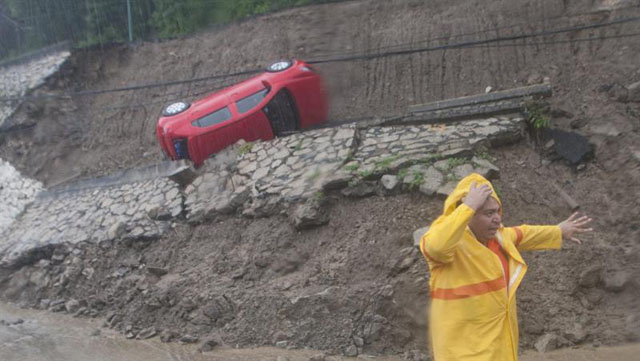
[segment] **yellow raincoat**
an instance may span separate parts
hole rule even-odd
[[[436,361],[488,361],[517,360],[518,342],[518,328],[515,293],[527,270],[527,266],[519,253],[524,250],[557,249],[562,246],[562,235],[559,226],[535,226],[501,227],[495,235],[508,259],[509,277],[505,280],[504,269],[498,256],[476,239],[467,225],[475,211],[460,201],[468,192],[473,181],[479,185],[492,183],[476,173],[463,178],[446,200],[443,214],[433,222],[428,231],[421,239],[420,248],[429,265],[431,298],[429,324],[432,350]],[[503,208],[500,201],[493,191],[492,195]]]

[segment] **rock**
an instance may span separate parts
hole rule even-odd
[[[324,196],[312,196],[303,204],[298,206],[295,211],[291,214],[290,219],[296,229],[300,230],[313,228],[327,224],[329,220],[328,214],[324,208],[325,203]]]
[[[629,273],[624,271],[616,271],[618,272],[606,273],[603,278],[604,286],[606,291],[613,292],[620,292],[624,289],[628,282],[630,278]]]
[[[353,341],[357,348],[358,347],[363,347],[364,345],[364,339],[360,337],[356,336],[353,336]]]
[[[585,270],[580,273],[579,278],[578,284],[582,287],[588,288],[597,286],[596,285],[600,282],[602,269],[601,265],[592,265]]]
[[[590,127],[591,132],[595,134],[608,136],[615,137],[619,136],[622,133],[612,124],[607,123],[604,123],[600,124],[594,125]]]
[[[393,175],[383,175],[381,178],[381,182],[384,188],[388,190],[394,190],[398,184],[399,182],[397,176]]]
[[[348,357],[354,357],[358,355],[358,350],[356,346],[355,345],[351,345],[345,349],[344,355]]]
[[[161,332],[160,336],[160,340],[163,342],[170,342],[174,340],[178,337],[178,334],[176,332],[169,330],[165,330]]]
[[[342,190],[342,194],[347,197],[351,197],[360,198],[366,197],[374,195],[376,190],[375,185],[369,182],[362,181],[353,186],[350,186]]]
[[[343,171],[340,170],[322,180],[322,189],[327,190],[335,190],[342,189],[348,186],[349,181],[353,178],[353,176]]]
[[[153,337],[156,336],[157,332],[155,328],[156,327],[150,327],[143,330],[137,335],[137,339],[145,340]]]
[[[199,338],[196,336],[190,335],[189,334],[182,336],[179,340],[179,342],[184,343],[194,343],[198,342]]]
[[[636,342],[640,340],[640,316],[633,314],[627,316],[625,320],[625,325],[626,339],[632,342]]]
[[[498,179],[500,176],[500,172],[499,168],[487,160],[482,158],[477,157],[473,157],[472,162],[476,165],[475,172],[490,180]]]
[[[586,338],[587,334],[582,325],[578,323],[574,323],[572,327],[564,332],[564,337],[571,342],[577,344],[582,342]]]
[[[557,348],[557,339],[558,339],[556,335],[551,333],[547,333],[539,338],[538,339],[535,343],[535,347],[537,351],[542,353],[551,351]]]
[[[448,196],[455,188],[457,184],[456,182],[449,182],[439,188],[437,192],[437,194],[445,197],[449,197]]]
[[[572,165],[576,165],[586,160],[593,155],[594,147],[587,138],[577,133],[555,129],[545,129],[543,133],[545,139],[553,139],[554,141],[553,151],[559,156],[567,161]]]
[[[469,164],[461,164],[463,165],[456,166],[452,171],[456,179],[459,180],[469,175],[474,172],[473,166]]]
[[[107,233],[107,236],[109,240],[113,240],[118,238],[122,236],[126,231],[126,225],[123,221],[118,221],[112,225],[109,229]]]
[[[284,356],[277,356],[276,359],[276,361],[290,361],[290,359]]]
[[[418,248],[420,247],[420,242],[423,235],[428,231],[429,227],[428,225],[427,227],[423,227],[418,229],[413,232],[413,241],[414,239],[413,245]]]
[[[289,343],[287,340],[281,340],[283,341],[278,341],[275,343],[276,347],[283,348],[287,348],[287,347]]]
[[[199,351],[202,352],[208,352],[212,351],[215,347],[219,345],[219,343],[217,340],[213,339],[209,339],[205,341],[204,341],[202,345],[200,346]]]
[[[71,299],[65,303],[64,306],[67,312],[69,313],[73,313],[78,310],[78,309],[80,306],[80,302],[74,299]]]
[[[99,329],[95,329],[90,332],[89,336],[95,337],[100,335],[101,334],[101,330]]]
[[[158,277],[161,277],[167,274],[168,272],[168,270],[164,268],[149,266],[146,267],[147,272]]]
[[[442,184],[444,177],[434,166],[430,166],[423,174],[423,181],[419,188],[420,192],[430,196],[436,193]]]
[[[633,102],[640,102],[640,81],[632,84],[626,87],[627,91],[628,91],[627,96],[627,100]]]

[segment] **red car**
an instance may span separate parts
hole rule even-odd
[[[328,106],[322,78],[307,64],[299,60],[284,60],[270,65],[264,73],[212,94],[193,103],[177,102],[166,106],[157,124],[156,134],[163,151],[172,159],[191,159],[197,168],[210,156],[241,139],[246,141],[267,140],[303,128],[307,128],[325,122],[327,118]]]

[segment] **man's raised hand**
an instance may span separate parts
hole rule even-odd
[[[574,234],[579,233],[590,232],[594,229],[585,227],[593,220],[586,215],[580,216],[577,212],[572,214],[569,218],[562,222],[558,224],[562,232],[563,238],[580,244],[583,242],[574,236]]]
[[[492,190],[489,185],[485,184],[481,185],[477,188],[477,182],[473,181],[471,185],[468,193],[464,199],[464,203],[468,206],[476,211],[481,207],[482,207],[488,198],[492,194]]]

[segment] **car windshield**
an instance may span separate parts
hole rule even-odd
[[[192,125],[199,127],[206,127],[214,125],[225,121],[231,119],[232,115],[228,108],[229,107],[224,107],[192,122]]]
[[[253,94],[241,99],[236,102],[237,109],[239,114],[245,113],[250,110],[254,108],[262,99],[264,99],[269,90],[269,89],[265,88],[256,93]]]

